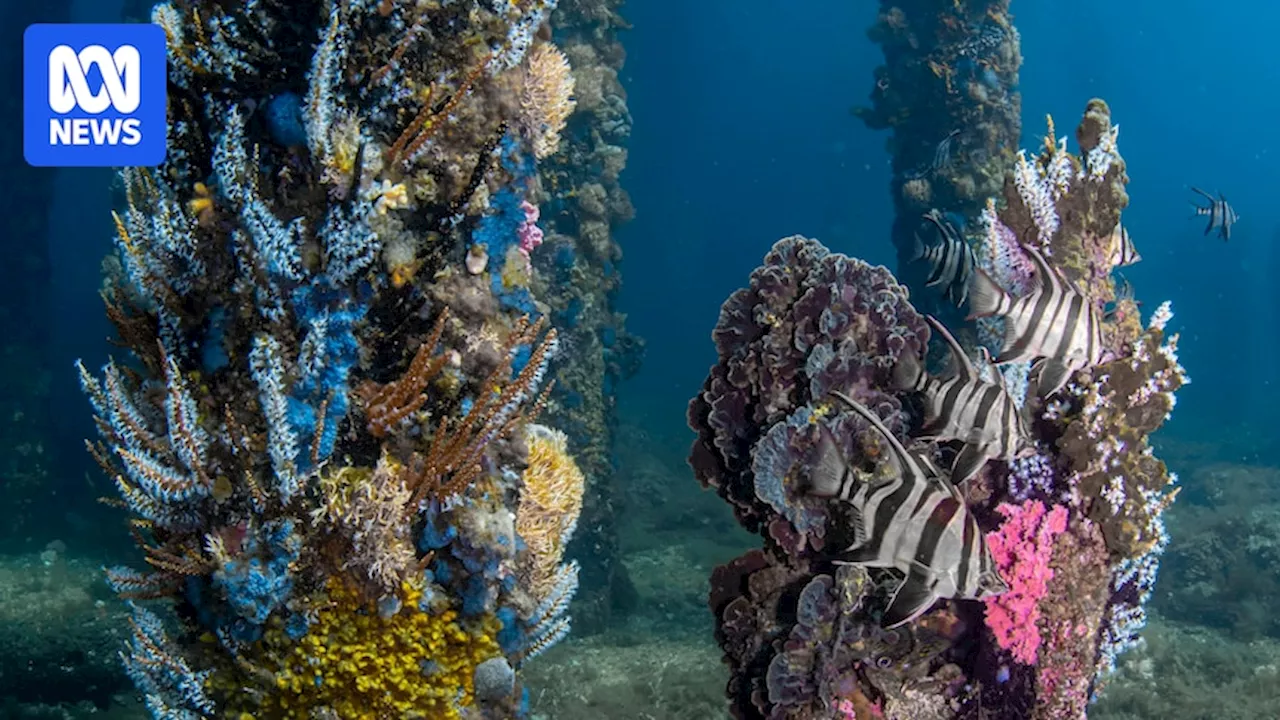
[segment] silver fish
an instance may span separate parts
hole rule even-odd
[[[924,439],[961,440],[965,444],[951,468],[951,482],[960,484],[973,477],[989,459],[1011,460],[1034,447],[1020,410],[1003,383],[1003,376],[992,367],[993,382],[984,381],[967,355],[945,326],[931,315],[925,318],[947,343],[953,360],[954,374],[946,379],[930,378],[916,356],[908,354],[900,357],[893,371],[893,383],[899,389],[921,392],[925,399]],[[983,348],[984,360],[991,361]]]
[[[1141,261],[1142,257],[1137,251],[1127,230],[1121,222],[1117,224],[1110,237],[1110,250],[1108,256],[1110,268],[1126,267]]]
[[[1099,364],[1103,357],[1100,314],[1090,298],[1078,292],[1050,265],[1035,247],[1023,246],[1035,269],[1034,288],[1025,297],[1015,298],[1003,290],[983,271],[976,272],[970,294],[972,318],[1000,316],[1005,318],[1005,335],[1001,351],[993,362],[997,364],[1036,360],[1033,370],[1039,372],[1039,393],[1046,397],[1060,390],[1074,371]]]
[[[907,576],[895,593],[881,621],[888,629],[910,622],[928,610],[938,598],[982,599],[1007,591],[1008,586],[1000,576],[978,524],[955,487],[913,453],[907,450],[874,413],[839,391],[831,394],[868,421],[885,440],[896,471],[893,478],[879,483],[856,483],[847,461],[838,451],[824,453],[822,462],[813,471],[816,493],[846,499],[854,515],[854,543],[835,562],[897,569]],[[828,448],[836,448],[825,427]]]
[[[927,287],[942,286],[949,300],[957,306],[963,306],[968,297],[970,281],[977,264],[972,248],[950,221],[938,209],[932,209],[922,217],[936,227],[940,242],[927,247],[918,233],[914,237],[914,245],[911,261],[923,259],[929,263],[931,269],[926,282]]]
[[[1206,236],[1215,230],[1224,242],[1230,239],[1232,228],[1240,218],[1224,196],[1220,192],[1216,198],[1212,195],[1196,187],[1190,189],[1204,197],[1210,202],[1209,206],[1199,206],[1192,203],[1196,216],[1207,216],[1209,220],[1204,232]]]

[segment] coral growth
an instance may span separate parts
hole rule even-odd
[[[868,105],[855,108],[854,113],[872,130],[890,129],[893,178],[890,185],[896,212],[892,233],[899,260],[898,275],[912,290],[914,302],[923,311],[940,317],[957,329],[964,315],[925,282],[929,274],[925,264],[912,261],[914,238],[928,230],[922,215],[933,208],[953,215],[960,220],[956,226],[972,245],[979,241],[981,216],[986,199],[998,194],[1015,156],[1021,124],[1021,98],[1019,90],[1020,37],[1011,20],[1008,0],[937,4],[881,0],[876,20],[866,34],[883,49],[885,63],[876,68]]]
[[[853,709],[856,717],[1080,719],[1114,669],[1115,657],[1138,641],[1166,537],[1161,516],[1174,497],[1171,477],[1148,443],[1173,408],[1174,392],[1187,380],[1176,358],[1176,335],[1167,336],[1168,304],[1156,310],[1146,328],[1116,314],[1106,315],[1103,361],[1070,373],[1063,389],[1039,382],[1043,364],[1014,363],[995,369],[1032,435],[1026,452],[1007,460],[991,459],[962,487],[954,487],[949,469],[963,445],[925,426],[920,400],[891,382],[894,366],[907,352],[913,361],[929,342],[927,327],[889,272],[828,251],[812,239],[788,238],[774,246],[744,288],[726,299],[712,337],[720,358],[689,408],[689,424],[698,434],[689,459],[697,478],[729,501],[740,524],[761,536],[765,545],[714,571],[710,602],[731,679],[726,690],[736,718],[818,718]],[[1047,280],[1025,262],[1039,253],[1098,316],[1115,298],[1113,253],[1101,251],[1101,228],[1114,229],[1127,202],[1126,177],[1105,103],[1090,101],[1080,126],[1081,158],[1052,140],[1037,154],[1009,158],[1003,196],[985,204],[978,254],[991,280],[1015,297],[1042,291]],[[947,580],[961,587],[982,544],[947,530],[961,502],[977,521],[1000,589],[980,606],[961,592],[925,607],[919,619],[884,631],[890,597]],[[834,390],[854,397],[909,449],[890,454],[863,420],[827,399]],[[914,27],[901,11],[884,16],[888,39]],[[1001,338],[1000,320],[978,326],[985,353]],[[905,575],[885,567],[883,544],[891,543]],[[944,497],[936,506],[909,499]]]
[[[1040,619],[1040,604],[1046,596],[1048,583],[1053,577],[1050,561],[1054,539],[1066,529],[1067,512],[1065,507],[1056,506],[1049,512],[1041,501],[1031,500],[1020,505],[1002,504],[995,509],[1005,518],[998,528],[987,536],[987,542],[1001,575],[1010,585],[1009,590],[1000,596],[985,600],[986,609],[985,620],[1001,648],[1009,652],[1016,661],[1033,666],[1036,662],[1041,640],[1038,624]]]
[[[116,486],[149,569],[112,568],[107,579],[134,607],[134,634],[124,660],[154,717],[519,717],[527,706],[518,670],[569,632],[566,609],[577,588],[577,566],[564,552],[582,506],[583,477],[559,432],[534,423],[550,403],[552,363],[562,346],[532,288],[537,277],[539,176],[572,109],[570,69],[542,31],[554,1],[471,5],[312,1],[290,5],[270,0],[234,7],[212,2],[161,3],[151,15],[169,37],[172,90],[170,157],[159,170],[124,170],[125,206],[115,215],[121,273],[104,297],[130,359],[109,362],[99,376],[79,368],[101,437],[90,449]],[[178,622],[166,622],[142,601],[166,600]]]

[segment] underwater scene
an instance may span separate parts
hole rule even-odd
[[[1280,222],[1269,189],[1280,185],[1271,120],[1280,113],[1272,4],[1082,0],[689,0],[5,0],[5,214],[0,284],[0,719],[209,720],[1280,720],[1280,367]]]

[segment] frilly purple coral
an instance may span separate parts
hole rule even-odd
[[[902,411],[897,398],[878,389],[889,387],[889,374],[900,352],[920,353],[930,334],[922,317],[909,305],[906,291],[887,270],[828,250],[817,241],[795,236],[778,241],[753,273],[748,287],[734,292],[722,307],[713,336],[719,356],[702,390],[689,405],[689,423],[700,434],[689,459],[699,480],[733,502],[738,519],[754,531],[764,531],[779,514],[789,519],[800,533],[821,534],[820,511],[783,486],[787,468],[797,465],[817,440],[815,431],[797,435],[798,423],[788,432],[777,428],[803,408],[815,409],[832,389],[842,390],[889,418]],[[770,454],[753,462],[752,452],[759,442]],[[756,479],[753,468],[769,468],[770,478]],[[767,443],[760,442],[770,431],[776,433]]]

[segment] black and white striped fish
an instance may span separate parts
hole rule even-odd
[[[881,622],[889,629],[907,623],[926,612],[938,598],[980,599],[1004,592],[1009,588],[997,571],[981,530],[959,493],[947,479],[935,477],[936,469],[905,448],[874,413],[839,391],[831,394],[869,422],[884,439],[895,469],[893,478],[877,483],[858,483],[828,430],[821,459],[812,472],[815,496],[838,497],[847,501],[854,514],[854,543],[834,561],[900,570],[906,577],[893,596]]]
[[[1111,268],[1125,267],[1138,263],[1142,258],[1133,243],[1132,239],[1127,230],[1121,222],[1117,224],[1110,237],[1110,247],[1108,255],[1109,264]]]
[[[1034,267],[1034,287],[1026,296],[1015,298],[1003,290],[982,270],[975,273],[971,291],[971,319],[998,315],[1005,319],[1005,335],[1001,351],[993,362],[999,364],[1037,359],[1040,395],[1046,397],[1060,390],[1074,371],[1101,363],[1103,355],[1100,313],[1090,298],[1078,292],[1050,265],[1035,247],[1023,246]]]
[[[984,381],[967,355],[945,326],[932,316],[925,318],[946,342],[953,360],[954,373],[946,379],[931,378],[914,355],[907,354],[900,357],[893,371],[893,382],[898,389],[920,392],[925,398],[925,423],[922,430],[925,438],[939,440],[960,440],[965,444],[952,466],[951,481],[959,485],[974,476],[989,459],[1011,460],[1033,447],[1024,419],[1016,403],[1009,394],[997,369],[991,368],[995,382]],[[982,351],[985,359],[990,360],[984,347]]]
[[[1218,236],[1226,242],[1230,239],[1232,228],[1240,218],[1220,191],[1216,198],[1212,195],[1198,188],[1192,186],[1191,190],[1205,197],[1209,202],[1209,206],[1199,206],[1192,203],[1196,216],[1207,216],[1209,220],[1204,233],[1207,237],[1213,230],[1218,230]]]
[[[939,142],[935,148],[934,157],[930,165],[930,171],[936,173],[950,166],[952,159],[952,145],[953,141],[960,133],[961,129],[955,129],[948,134],[944,139]]]
[[[957,306],[963,306],[968,297],[970,282],[976,263],[972,248],[953,224],[936,208],[921,216],[934,225],[940,242],[927,246],[917,232],[914,237],[914,245],[911,261],[923,259],[929,263],[931,269],[926,282],[927,287],[941,286],[949,300]]]

